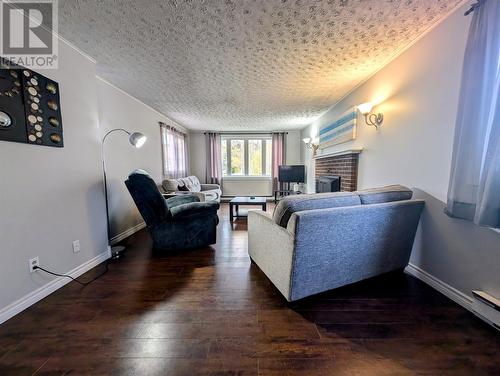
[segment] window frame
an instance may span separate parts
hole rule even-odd
[[[227,171],[222,170],[223,180],[224,178],[235,179],[271,179],[271,171],[267,171],[266,168],[267,163],[266,162],[267,155],[266,151],[269,146],[272,151],[272,139],[271,135],[264,135],[260,134],[252,135],[239,135],[236,134],[232,135],[221,135],[221,150],[222,148],[222,143],[226,143],[226,149]],[[258,175],[249,175],[249,149],[248,145],[250,140],[259,140],[262,142],[261,153],[262,174]],[[244,141],[243,153],[244,159],[243,174],[231,174],[231,141]],[[272,170],[272,163],[271,168]]]

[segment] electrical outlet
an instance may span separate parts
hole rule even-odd
[[[75,240],[74,242],[73,240],[73,251],[74,253],[78,253],[80,250],[80,244],[79,240]]]
[[[29,272],[32,273],[36,271],[36,269],[34,269],[35,266],[39,267],[39,257],[33,257],[35,258],[29,259]]]

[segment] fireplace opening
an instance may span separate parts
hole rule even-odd
[[[340,191],[341,185],[341,177],[337,175],[320,175],[316,180],[316,193],[332,192],[336,192]]]

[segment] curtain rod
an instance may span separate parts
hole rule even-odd
[[[467,16],[476,10],[481,5],[484,0],[477,0],[477,2],[471,5],[469,9],[464,13],[464,16]]]
[[[288,132],[268,132],[264,131],[260,132],[257,131],[253,132],[241,132],[237,131],[233,132],[215,132],[205,131],[207,132],[203,132],[203,134],[212,133],[218,133],[222,135],[257,135],[264,134],[283,133],[288,134]]]
[[[179,129],[175,126],[167,124],[163,122],[159,121],[158,123],[160,127],[166,127],[174,130],[185,135],[188,133],[183,130]]]

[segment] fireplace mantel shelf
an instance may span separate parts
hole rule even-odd
[[[318,155],[313,158],[315,159],[319,159],[331,157],[346,155],[353,154],[359,154],[361,153],[363,149],[361,148],[357,149],[348,149],[336,152]]]

